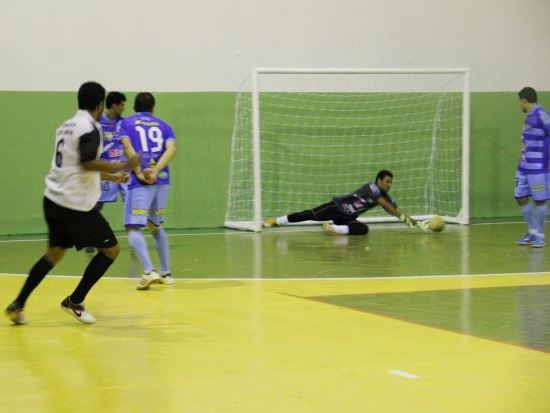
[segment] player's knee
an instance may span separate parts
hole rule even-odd
[[[147,226],[150,232],[153,234],[159,231],[160,225],[156,225],[149,221],[147,221]]]
[[[66,249],[59,247],[49,247],[47,251],[45,256],[52,266],[55,266],[64,256],[66,252]]]
[[[527,197],[524,197],[520,198],[516,198],[516,200],[519,206],[523,206],[529,203],[529,198]]]
[[[115,246],[108,248],[100,249],[100,253],[104,254],[107,257],[113,260],[115,260],[118,256],[120,252],[120,249],[118,245],[115,245]]]
[[[367,225],[360,222],[353,222],[349,224],[348,223],[349,230],[349,234],[352,235],[365,235],[369,232],[369,227]]]

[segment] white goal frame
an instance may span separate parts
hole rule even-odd
[[[262,229],[262,203],[261,152],[260,103],[259,76],[263,74],[338,74],[342,75],[353,74],[461,74],[463,79],[462,92],[462,137],[461,206],[458,216],[444,216],[445,221],[450,223],[469,224],[470,158],[470,91],[469,68],[329,68],[278,68],[253,68],[251,74],[252,131],[253,185],[253,221],[235,221],[225,220],[224,226],[236,229],[251,230],[259,233]],[[360,217],[361,222],[391,222],[398,219],[389,215],[385,217]],[[414,215],[415,219],[428,219],[431,215]],[[300,225],[317,223],[312,221],[300,223]]]

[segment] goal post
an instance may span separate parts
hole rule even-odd
[[[447,222],[467,224],[469,220],[469,71],[462,68],[372,69],[255,68],[243,82],[237,95],[231,146],[230,172],[225,227],[261,231],[264,218],[308,209],[356,189],[366,182],[373,182],[377,171],[388,168],[394,175],[394,183],[390,193],[401,209],[419,219],[441,214]],[[367,222],[379,222],[396,220],[377,207],[360,217]]]

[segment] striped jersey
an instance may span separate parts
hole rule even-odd
[[[550,116],[541,105],[535,105],[527,114],[524,123],[522,134],[522,148],[521,157],[518,166],[518,171],[524,174],[538,174],[548,172],[549,164],[550,126]]]
[[[106,114],[102,114],[99,122],[101,124],[103,132],[103,148],[101,156],[101,159],[111,162],[118,162],[125,161],[125,158],[122,145],[116,133],[119,123],[124,117],[118,116],[114,119],[110,119]]]

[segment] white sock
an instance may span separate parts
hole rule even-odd
[[[286,216],[281,216],[276,218],[277,225],[285,225],[289,223],[287,216],[285,215]]]
[[[346,225],[340,225],[332,224],[332,226],[333,228],[336,233],[345,235],[349,234],[349,227]]]

